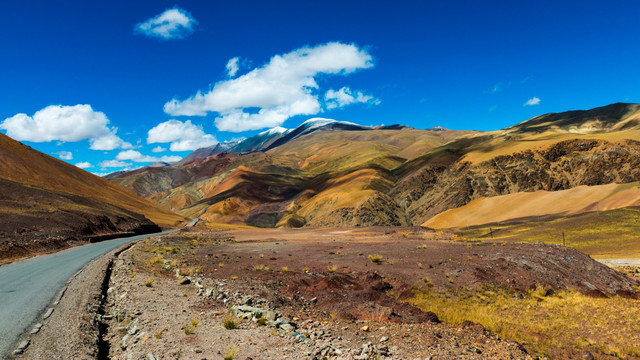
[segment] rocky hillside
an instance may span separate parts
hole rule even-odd
[[[542,115],[503,130],[488,132],[453,131],[440,128],[421,130],[398,126],[372,128],[324,119],[314,119],[295,129],[279,132],[280,136],[267,147],[252,152],[235,154],[221,153],[182,164],[160,168],[147,168],[111,177],[113,181],[173,211],[212,222],[241,223],[265,227],[403,225],[418,225],[447,210],[461,207],[475,199],[542,190],[557,191],[578,187],[640,181],[640,105],[619,103],[591,110]]]
[[[391,196],[402,199],[401,204],[415,223],[419,224],[446,210],[462,206],[477,198],[543,190],[548,191],[566,190],[583,185],[593,186],[614,183],[628,183],[640,180],[640,142],[633,140],[612,141],[592,139],[563,140],[544,148],[529,149],[509,155],[501,155],[489,160],[474,164],[459,157],[448,166],[443,166],[441,159],[442,154],[435,153],[420,159],[421,167],[413,170],[399,181],[391,192]]]

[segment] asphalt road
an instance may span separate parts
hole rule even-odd
[[[132,237],[115,239],[73,248],[50,255],[37,257],[0,267],[0,360],[9,357],[21,336],[30,331],[32,326],[39,321],[41,316],[50,306],[56,296],[70,277],[92,260],[126,243],[170,232],[141,235]]]

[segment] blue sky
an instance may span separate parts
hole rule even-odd
[[[640,102],[640,77],[637,17],[640,3],[634,1],[600,2],[568,1],[561,2],[477,1],[221,1],[7,1],[1,1],[0,44],[0,130],[41,151],[85,167],[88,172],[103,173],[140,166],[159,159],[170,160],[187,155],[191,148],[254,134],[277,125],[291,128],[312,117],[326,117],[369,125],[401,123],[418,128],[441,126],[454,129],[492,130],[506,127],[542,113],[591,108],[615,102]]]

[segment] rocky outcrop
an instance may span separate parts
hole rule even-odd
[[[551,191],[563,190],[582,185],[599,185],[613,183],[627,183],[640,180],[640,142],[632,140],[614,142],[602,140],[586,140],[576,139],[558,142],[544,149],[529,150],[508,155],[498,156],[490,160],[475,164],[459,160],[447,167],[440,164],[427,163],[420,169],[400,180],[397,185],[390,193],[392,197],[404,199],[399,203],[404,207],[413,224],[420,224],[438,213],[464,205],[472,200],[483,196],[488,197],[509,194],[518,192],[542,190]]]

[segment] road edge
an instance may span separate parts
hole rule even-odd
[[[100,355],[101,331],[100,326],[104,308],[103,304],[106,299],[106,292],[112,267],[115,259],[123,252],[135,245],[137,241],[125,244],[91,261],[87,265],[70,277],[63,288],[58,293],[50,307],[36,323],[31,331],[21,337],[13,354],[9,354],[9,359],[98,359]]]

